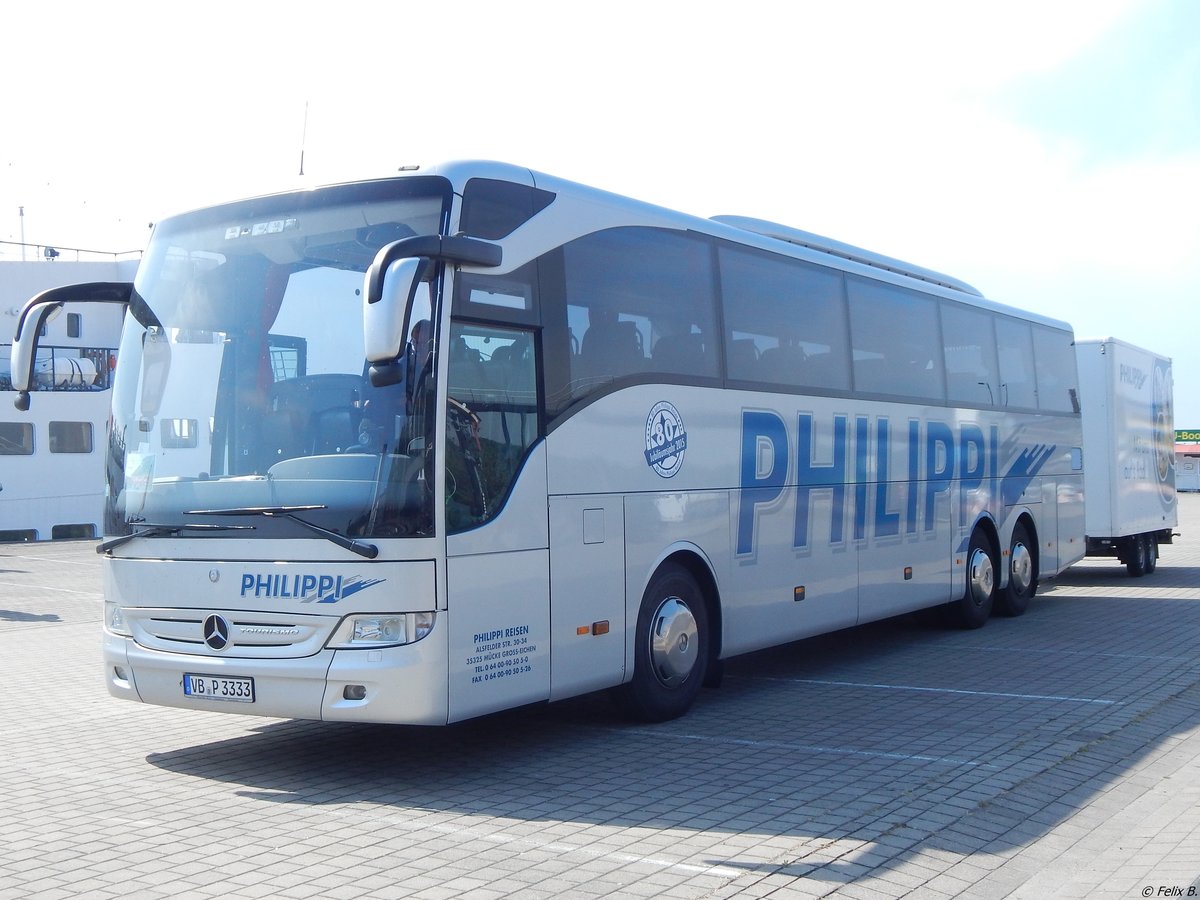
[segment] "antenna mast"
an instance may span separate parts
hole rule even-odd
[[[306,139],[308,111],[309,103],[306,99],[303,123],[299,175],[304,176],[304,159]]]

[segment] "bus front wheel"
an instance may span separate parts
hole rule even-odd
[[[639,612],[634,649],[634,672],[632,680],[618,688],[617,699],[628,715],[640,721],[653,722],[664,721],[681,716],[691,707],[705,678],[708,660],[708,623],[703,591],[686,567],[670,562],[657,571],[646,588]]]

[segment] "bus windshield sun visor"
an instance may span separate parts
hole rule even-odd
[[[496,267],[502,263],[502,249],[499,245],[468,237],[427,235],[400,239],[380,248],[367,273],[367,303],[376,303],[381,298],[383,279],[389,265],[399,259],[415,257],[424,257],[453,263],[484,267]]]

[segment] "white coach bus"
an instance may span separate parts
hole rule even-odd
[[[655,721],[682,715],[730,656],[915,610],[938,607],[966,628],[982,626],[992,612],[1021,615],[1042,578],[1059,572],[1084,554],[1080,419],[1070,326],[989,302],[964,282],[780,225],[740,218],[697,219],[505,164],[460,162],[399,177],[268,196],[184,214],[158,223],[133,285],[76,288],[35,298],[22,313],[15,361],[29,358],[41,318],[67,300],[127,302],[108,440],[104,652],[109,692],[153,704],[283,717],[424,724],[448,723],[523,704],[612,688],[634,717]]]

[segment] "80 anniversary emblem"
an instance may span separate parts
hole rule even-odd
[[[651,409],[646,422],[646,432],[645,455],[647,463],[660,477],[669,478],[677,474],[682,466],[687,445],[687,436],[680,412],[668,401],[660,401]]]

